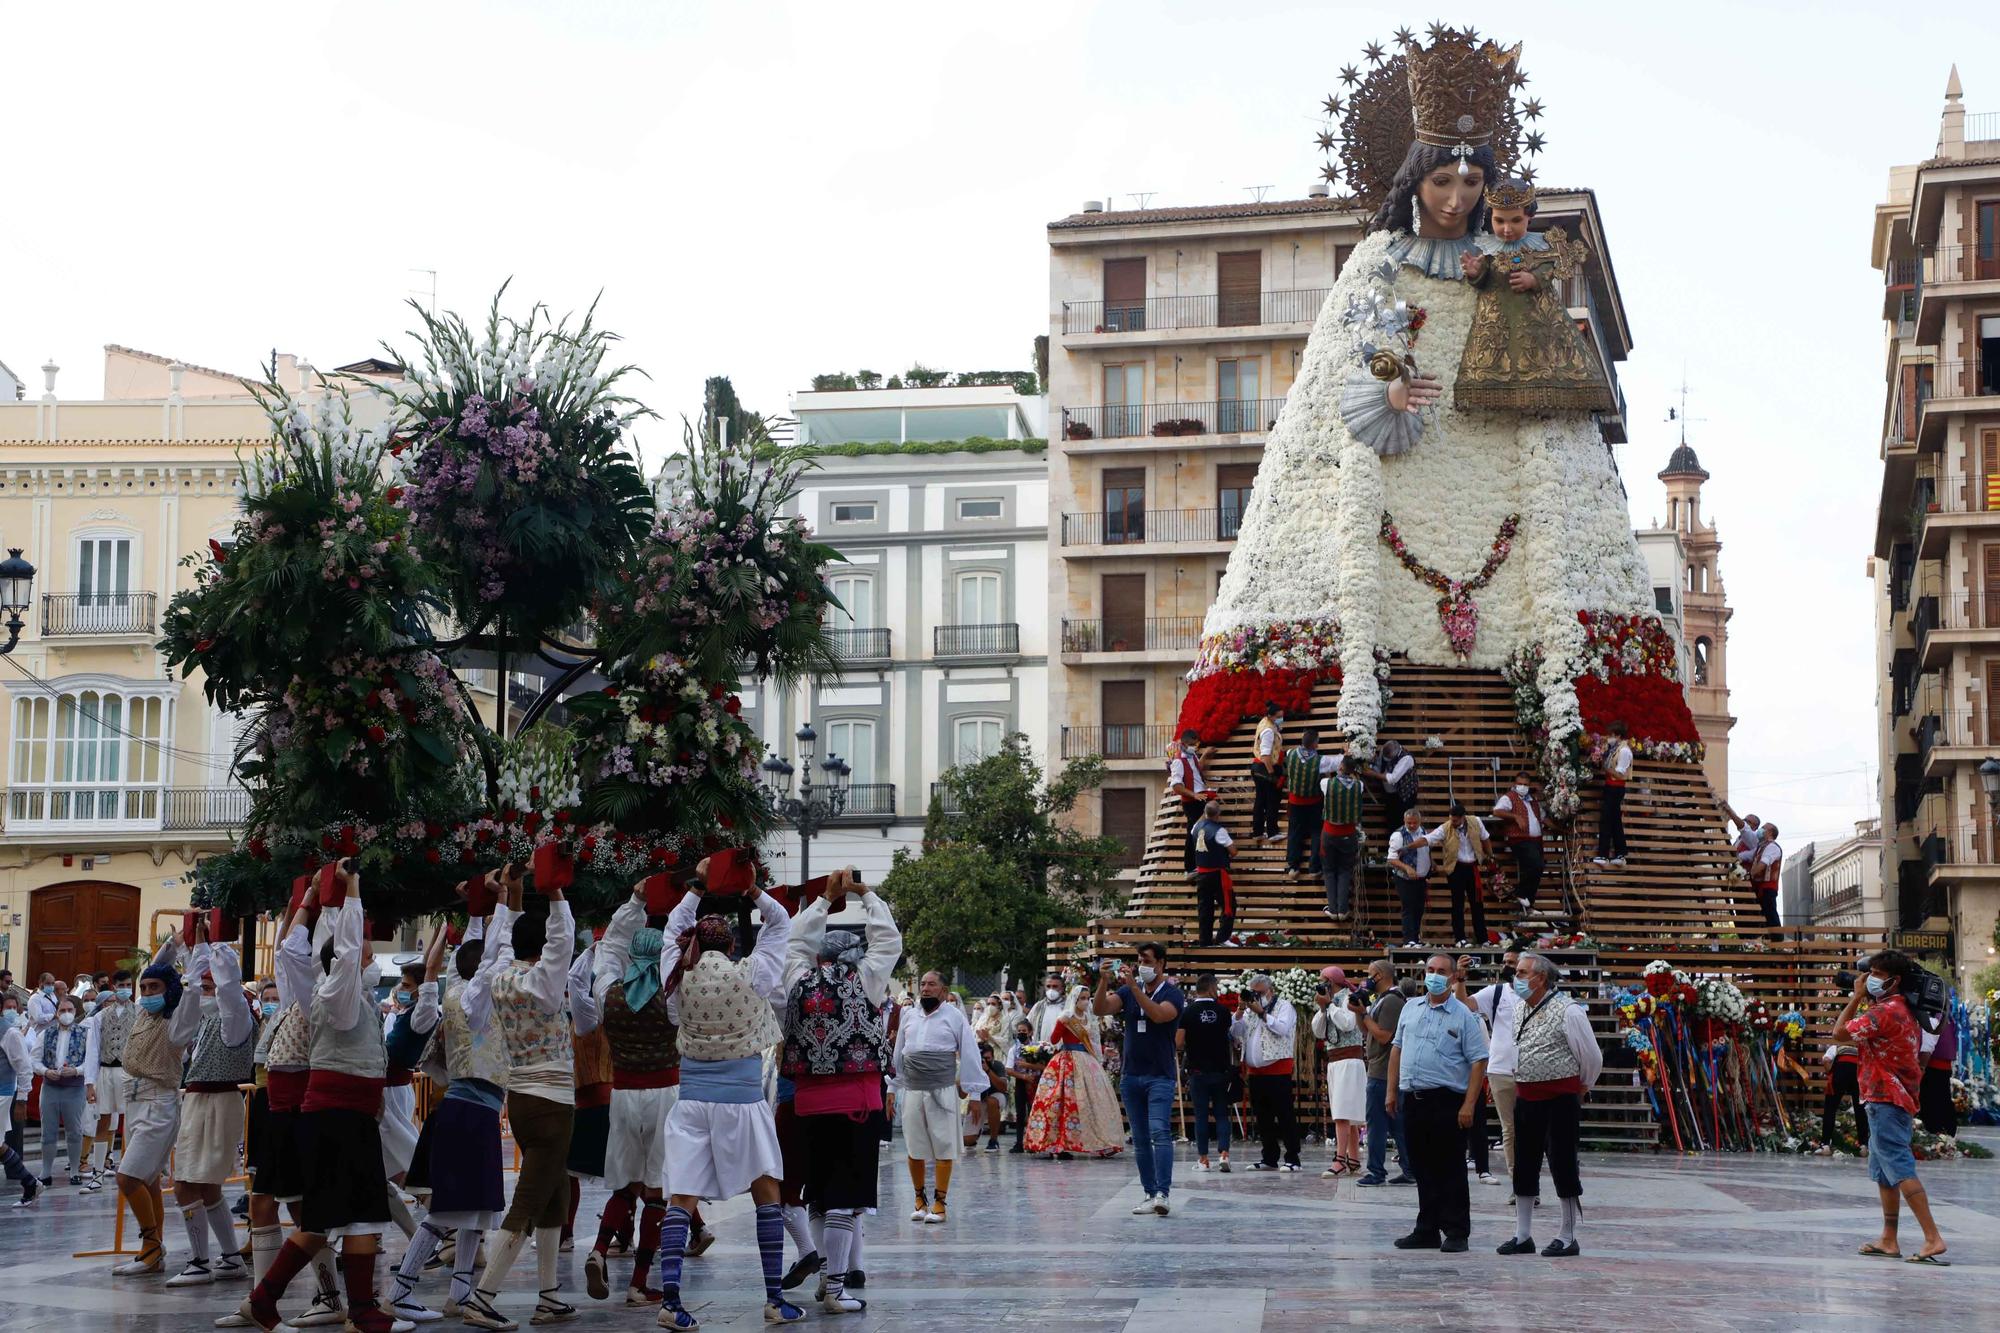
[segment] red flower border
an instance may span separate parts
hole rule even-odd
[[[1203,744],[1216,744],[1228,738],[1243,720],[1261,715],[1265,703],[1273,700],[1289,713],[1303,713],[1309,708],[1314,685],[1323,680],[1338,682],[1342,674],[1336,666],[1314,669],[1281,668],[1269,671],[1220,671],[1192,681],[1182,703],[1174,735],[1193,729]]]

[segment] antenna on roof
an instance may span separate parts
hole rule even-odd
[[[1247,192],[1252,193],[1254,202],[1264,202],[1268,191],[1274,187],[1270,185],[1258,185],[1249,187],[1243,187]]]
[[[1693,418],[1688,415],[1686,406],[1689,387],[1686,377],[1686,367],[1684,362],[1683,373],[1683,380],[1680,390],[1680,404],[1678,408],[1670,406],[1665,420],[1679,423],[1679,443],[1685,447],[1687,443],[1686,425],[1691,421],[1705,421],[1707,418]]]
[[[435,315],[435,304],[437,285],[437,269],[413,268],[407,271],[428,275],[430,280],[428,309],[430,314]],[[416,294],[413,290],[412,294]]]
[[[1127,195],[1134,201],[1135,209],[1143,210],[1149,207],[1151,199],[1158,191],[1146,191],[1144,192],[1134,192]]]

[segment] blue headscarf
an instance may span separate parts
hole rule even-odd
[[[640,927],[633,935],[630,947],[630,958],[622,979],[626,1004],[634,1012],[641,1010],[661,991],[660,958],[663,947],[663,933],[653,927]]]
[[[161,1013],[162,1017],[172,1015],[182,998],[183,987],[179,971],[169,962],[162,961],[148,966],[141,975],[141,980],[157,980],[163,982],[165,1003]]]

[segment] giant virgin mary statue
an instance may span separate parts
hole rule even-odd
[[[1371,753],[1384,709],[1381,682],[1399,661],[1507,670],[1544,752],[1552,812],[1569,813],[1583,744],[1614,721],[1625,721],[1641,746],[1678,758],[1696,755],[1695,731],[1677,679],[1677,649],[1654,616],[1649,577],[1631,527],[1623,487],[1596,424],[1573,395],[1547,394],[1527,408],[1468,407],[1454,391],[1483,293],[1467,280],[1477,258],[1511,248],[1486,231],[1489,190],[1520,189],[1516,162],[1539,103],[1514,104],[1520,50],[1437,27],[1426,45],[1405,33],[1394,56],[1370,48],[1375,67],[1328,110],[1342,116],[1339,153],[1354,194],[1373,217],[1317,319],[1296,380],[1267,445],[1257,483],[1206,629],[1183,717],[1216,717],[1219,697],[1295,697],[1312,679],[1339,674],[1339,723],[1355,753]],[[1559,231],[1515,243],[1574,259]],[[1263,672],[1254,689],[1236,674]]]

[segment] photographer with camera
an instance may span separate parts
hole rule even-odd
[[[1900,1205],[1906,1201],[1925,1235],[1922,1247],[1908,1262],[1945,1266],[1946,1246],[1934,1220],[1924,1188],[1917,1177],[1911,1143],[1921,1077],[1920,1030],[1906,996],[1912,991],[1916,964],[1897,950],[1884,950],[1871,957],[1866,975],[1857,977],[1847,1004],[1835,1025],[1836,1036],[1852,1040],[1859,1049],[1861,1100],[1870,1124],[1869,1173],[1877,1184],[1883,1219],[1881,1237],[1859,1248],[1863,1256],[1901,1258],[1898,1231]]]
[[[1406,998],[1398,987],[1393,962],[1380,958],[1368,964],[1366,993],[1372,996],[1362,1014],[1360,1025],[1365,1037],[1364,1057],[1366,1084],[1367,1157],[1364,1172],[1357,1186],[1415,1185],[1404,1119],[1390,1108],[1387,1093],[1391,1046]],[[1392,1137],[1396,1147],[1399,1171],[1393,1181],[1386,1176],[1387,1150]]]
[[[1277,994],[1272,978],[1261,973],[1253,975],[1243,996],[1232,1031],[1242,1047],[1247,1087],[1262,1144],[1262,1160],[1251,1165],[1251,1171],[1297,1171],[1300,1166],[1300,1139],[1293,1088],[1294,1048],[1297,1026],[1296,1012],[1290,1002]]]
[[[1329,1118],[1334,1122],[1334,1155],[1322,1178],[1333,1179],[1359,1171],[1359,1124],[1366,1119],[1367,1095],[1364,1050],[1365,1037],[1359,1025],[1365,1002],[1349,987],[1343,968],[1332,966],[1323,969],[1315,991],[1316,1011],[1312,1020],[1312,1034],[1326,1045]]]

